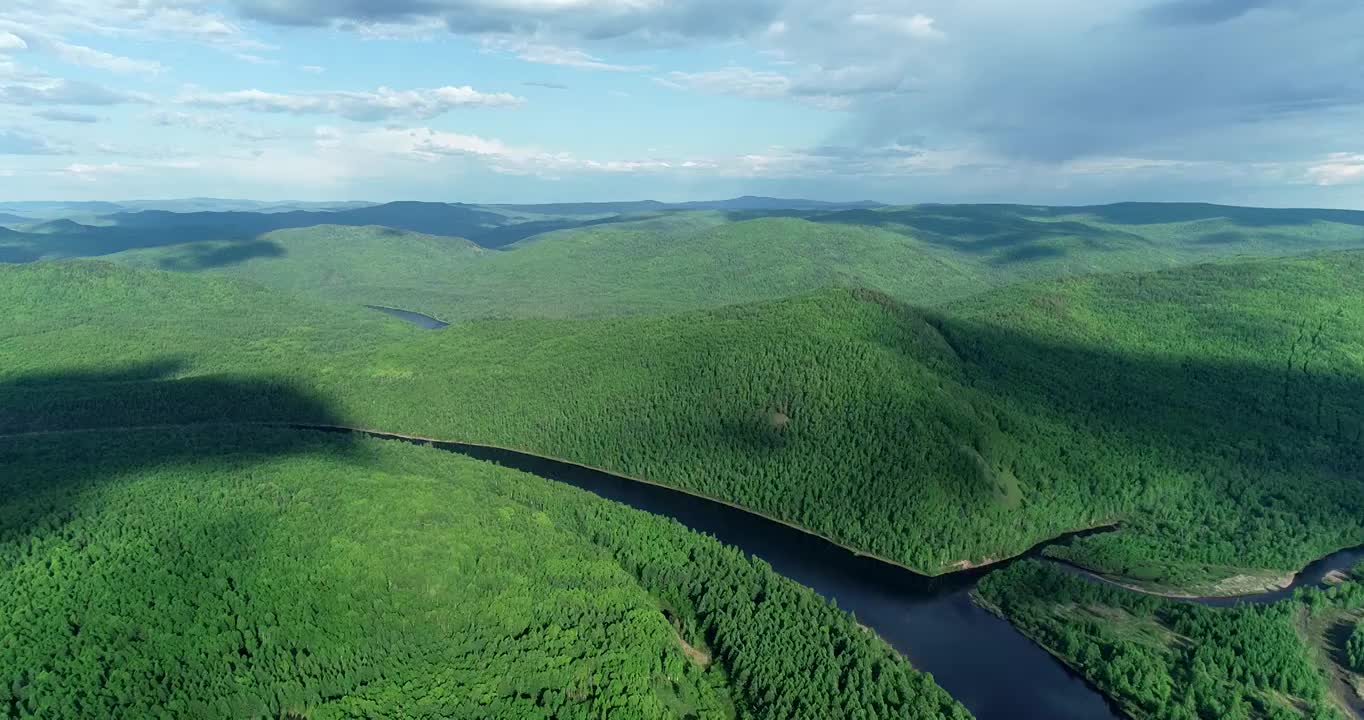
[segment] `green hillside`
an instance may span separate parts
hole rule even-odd
[[[14,310],[0,343],[0,378],[23,378],[0,392],[0,430],[232,419],[316,421],[320,402],[340,424],[509,446],[592,464],[735,502],[930,573],[1010,555],[1066,530],[1121,521],[1122,531],[1087,538],[1065,551],[1070,559],[1097,569],[1162,586],[1205,587],[1234,574],[1281,574],[1333,549],[1364,541],[1364,487],[1357,482],[1364,434],[1364,253],[1337,253],[1308,258],[1207,265],[1156,273],[1085,277],[1012,288],[931,311],[913,310],[874,292],[833,290],[779,302],[670,316],[592,321],[490,321],[425,332],[382,318],[336,317],[331,324],[357,323],[353,332],[312,330],[305,306],[238,283],[89,263],[13,266],[0,271],[0,301]],[[170,403],[156,384],[70,386],[29,380],[116,363],[134,377],[173,376],[190,401]],[[235,394],[220,381],[235,376],[267,377],[316,403],[291,402],[281,393]],[[159,319],[135,335],[119,330],[122,317]]]
[[[1326,678],[1348,672],[1323,645],[1329,628],[1358,621],[1364,614],[1364,566],[1356,568],[1353,576],[1325,590],[1309,589],[1292,599],[1265,606],[1244,605],[1219,609],[1123,591],[1111,586],[1089,582],[1048,564],[1028,561],[987,576],[978,587],[978,596],[1116,700],[1131,717],[1178,720],[1220,720],[1224,718],[1347,718],[1351,698],[1334,695]]]
[[[0,704],[10,717],[375,717],[399,708],[409,716],[516,718],[843,718],[860,708],[881,717],[966,718],[965,710],[846,615],[743,554],[668,521],[536,477],[426,448],[273,429],[219,428],[165,433],[107,431],[0,440],[5,502],[0,509]]]
[[[834,286],[875,288],[911,305],[934,305],[1014,282],[1101,272],[1144,271],[1226,259],[1300,254],[1321,250],[1364,247],[1364,212],[1273,210],[1174,205],[1129,205],[1092,208],[1032,208],[1020,206],[924,206],[836,211],[694,211],[600,220],[600,224],[541,233],[494,251],[473,255],[456,240],[446,255],[434,239],[375,228],[318,227],[269,233],[253,240],[172,244],[115,255],[114,259],[142,266],[223,271],[336,302],[396,305],[450,319],[501,317],[571,317],[662,313],[781,298]],[[551,221],[500,227],[484,233],[499,245],[564,223]]]
[[[305,293],[338,303],[433,308],[444,303],[448,285],[490,252],[461,238],[425,235],[376,226],[322,226],[274,231],[249,244],[224,241],[131,251],[117,256],[130,264],[179,271],[220,270],[225,274],[246,278],[276,289]]]

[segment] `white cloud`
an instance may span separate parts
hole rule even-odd
[[[118,73],[159,73],[165,69],[159,62],[124,57],[83,45],[72,43],[46,29],[46,25],[37,25],[15,22],[0,16],[0,50],[25,49],[51,54],[66,63]]]
[[[275,93],[253,89],[218,93],[191,91],[177,99],[181,104],[204,107],[238,107],[259,112],[272,112],[298,114],[332,114],[354,120],[368,121],[400,116],[428,118],[462,107],[514,107],[523,104],[525,100],[508,93],[484,93],[467,86],[397,91],[383,86],[373,92],[339,91],[295,94]]]
[[[28,45],[24,39],[11,32],[0,30],[0,52],[4,52],[20,50],[28,49]]]
[[[277,60],[261,56],[257,54],[242,52],[233,53],[233,57],[243,62],[255,65],[271,65],[278,64]]]
[[[619,72],[635,72],[649,70],[649,66],[614,64],[578,49],[539,42],[531,42],[503,37],[488,37],[483,39],[483,44],[486,49],[511,52],[520,60],[533,63],[572,67],[582,69]]]
[[[1307,177],[1314,184],[1324,186],[1364,183],[1364,153],[1333,153],[1327,157],[1325,161],[1311,166],[1307,171]]]
[[[244,126],[236,121],[222,116],[199,113],[162,111],[151,114],[148,118],[150,122],[161,127],[178,127],[201,131],[218,135],[226,135],[250,142],[259,142],[287,138],[288,134],[284,132],[257,127]]]
[[[133,59],[116,55],[85,46],[68,43],[60,40],[51,40],[44,44],[58,57],[67,63],[100,69],[118,73],[161,73],[165,68],[159,62]]]
[[[5,19],[52,36],[71,32],[110,37],[125,37],[158,41],[174,38],[187,39],[240,49],[261,48],[262,44],[247,37],[240,28],[220,12],[204,8],[206,3],[199,0],[6,0]]]
[[[888,146],[875,148],[829,147],[798,149],[771,147],[756,152],[714,157],[650,153],[644,157],[587,158],[571,152],[511,144],[498,139],[426,128],[388,128],[349,133],[333,127],[318,127],[315,146],[319,153],[356,163],[355,174],[390,172],[394,160],[434,164],[453,157],[476,161],[497,173],[555,178],[598,174],[769,179],[834,177],[848,175],[889,178],[943,173],[968,165],[981,165],[980,159],[969,153],[958,151],[930,151],[904,146]]]
[[[55,122],[90,124],[99,122],[100,118],[92,114],[60,109],[46,109],[34,113],[35,117]]]
[[[674,71],[658,79],[659,83],[669,87],[694,90],[710,94],[733,95],[757,98],[773,98],[787,96],[793,83],[787,76],[775,72],[755,70],[747,67],[731,66],[724,69],[691,73]]]
[[[845,110],[851,106],[853,96],[902,92],[907,79],[878,67],[851,66],[827,70],[816,66],[794,77],[781,73],[738,66],[731,66],[718,70],[695,72],[672,72],[656,80],[659,84],[676,89],[684,89],[710,94],[764,99],[787,98],[824,110]]]
[[[922,14],[915,14],[907,16],[883,13],[868,13],[862,12],[849,15],[850,24],[880,31],[893,33],[913,38],[935,40],[944,38],[945,34],[937,28],[935,19]]]
[[[119,91],[81,81],[71,81],[39,74],[27,74],[19,80],[5,84],[0,84],[0,104],[7,104],[31,106],[38,105],[78,105],[103,106],[130,103],[148,103],[151,99],[144,95]]]
[[[79,179],[92,182],[97,181],[102,176],[114,174],[122,174],[133,171],[131,167],[116,162],[103,164],[73,163],[63,168],[60,172]]]
[[[303,65],[298,68],[304,72],[314,74],[321,74],[325,72],[325,68],[318,65]]]

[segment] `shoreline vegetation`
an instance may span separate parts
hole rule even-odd
[[[1060,558],[1047,558],[1052,561],[1065,566],[1095,581],[1112,585],[1129,591],[1162,598],[1196,601],[1200,600],[1249,598],[1292,587],[1301,571],[1281,573],[1276,571],[1258,576],[1249,574],[1232,575],[1210,587],[1186,590],[1162,589],[1145,586],[1132,579],[1112,576],[1097,572],[1078,564]],[[1359,546],[1346,546],[1313,561],[1314,562],[1329,556]],[[1244,568],[1241,570],[1250,571],[1254,569]],[[1216,590],[1226,590],[1220,593]]]
[[[1024,551],[1015,555],[942,572],[938,574],[927,574],[917,569],[845,544],[805,527],[723,499],[563,458],[500,445],[439,438],[343,425],[311,423],[261,421],[257,422],[230,422],[79,428],[31,431],[18,433],[0,433],[0,440],[68,434],[95,434],[105,432],[135,432],[247,427],[346,433],[382,439],[425,444],[464,446],[495,450],[576,467],[632,482],[650,486],[724,506],[788,528],[820,540],[858,557],[864,557],[907,572],[926,580],[930,580],[989,571],[994,568],[1020,560],[1049,546],[1064,542],[1075,536],[1118,529],[1120,523],[1113,522],[1068,531],[1040,540]]]
[[[1284,581],[1270,586],[1264,591],[1240,592],[1225,594],[1199,594],[1157,591],[1145,588],[1130,580],[1109,577],[1067,560],[1046,555],[1045,548],[1067,543],[1075,537],[1121,529],[1121,523],[1115,521],[1068,531],[1040,540],[1020,554],[963,567],[960,562],[953,565],[957,568],[937,574],[927,574],[898,562],[844,544],[810,529],[722,499],[567,459],[500,445],[333,424],[257,421],[59,429],[0,434],[0,440],[68,434],[87,434],[109,432],[135,432],[212,429],[217,428],[264,428],[342,433],[419,444],[463,446],[495,450],[576,467],[635,483],[651,486],[731,508],[818,539],[857,557],[864,557],[907,572],[926,580],[985,574],[1040,553],[1041,560],[1063,566],[1090,580],[1149,596],[1178,600],[1234,600],[1253,597],[1267,591],[1289,588],[1307,567],[1332,555],[1364,546],[1346,546],[1309,561],[1302,569],[1288,573]]]
[[[674,315],[606,320],[466,322],[432,334],[361,308],[319,306],[242,281],[81,261],[0,267],[0,300],[13,309],[0,359],[6,370],[0,390],[0,431],[215,420],[311,422],[331,417],[352,428],[398,428],[417,436],[458,438],[573,461],[746,508],[928,576],[1017,554],[1055,535],[1121,518],[1122,531],[1081,538],[1047,552],[1106,575],[1177,588],[1199,587],[1239,574],[1233,567],[1291,569],[1364,535],[1364,490],[1357,482],[1364,414],[1358,359],[1364,253],[1346,252],[1282,260],[1219,263],[1152,273],[1089,276],[1011,287],[934,310],[912,308],[873,291],[834,289],[774,302]],[[310,402],[282,402],[276,388],[294,388]]]
[[[1290,595],[1259,603],[1208,605],[1136,592],[1070,572],[1063,565],[1027,561],[985,578],[977,589],[986,604],[1075,671],[1090,679],[1134,718],[1204,719],[1223,718],[1335,718],[1352,716],[1359,705],[1343,693],[1347,681],[1355,677],[1344,663],[1342,628],[1364,617],[1364,562],[1357,562],[1332,584],[1300,588]]]
[[[878,636],[864,632],[852,616],[762,562],[682,525],[528,473],[392,439],[261,425],[199,426],[174,432],[144,430],[134,441],[95,432],[0,437],[0,452],[13,472],[0,479],[8,500],[0,516],[0,553],[11,559],[0,572],[0,636],[16,631],[32,641],[0,644],[0,667],[45,669],[21,672],[0,686],[0,702],[29,716],[98,717],[121,713],[203,717],[370,716],[392,707],[431,716],[741,720],[875,716],[938,720],[968,720],[968,711]],[[106,680],[83,670],[101,657],[118,664]],[[237,682],[218,680],[225,661]],[[299,599],[302,584],[320,590]]]

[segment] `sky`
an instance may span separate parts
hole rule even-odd
[[[0,201],[202,197],[307,200],[518,202],[711,199],[745,194],[893,202],[1008,202],[1069,205],[1144,199],[1364,209],[1364,3],[1354,0],[527,0],[0,0]]]

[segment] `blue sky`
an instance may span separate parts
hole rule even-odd
[[[1072,204],[1138,199],[1364,208],[1364,4],[1354,0],[844,0],[6,0],[0,12],[0,199],[124,199],[205,196],[265,199],[401,199],[528,202],[651,198],[679,200],[760,194],[898,202],[987,201]]]

